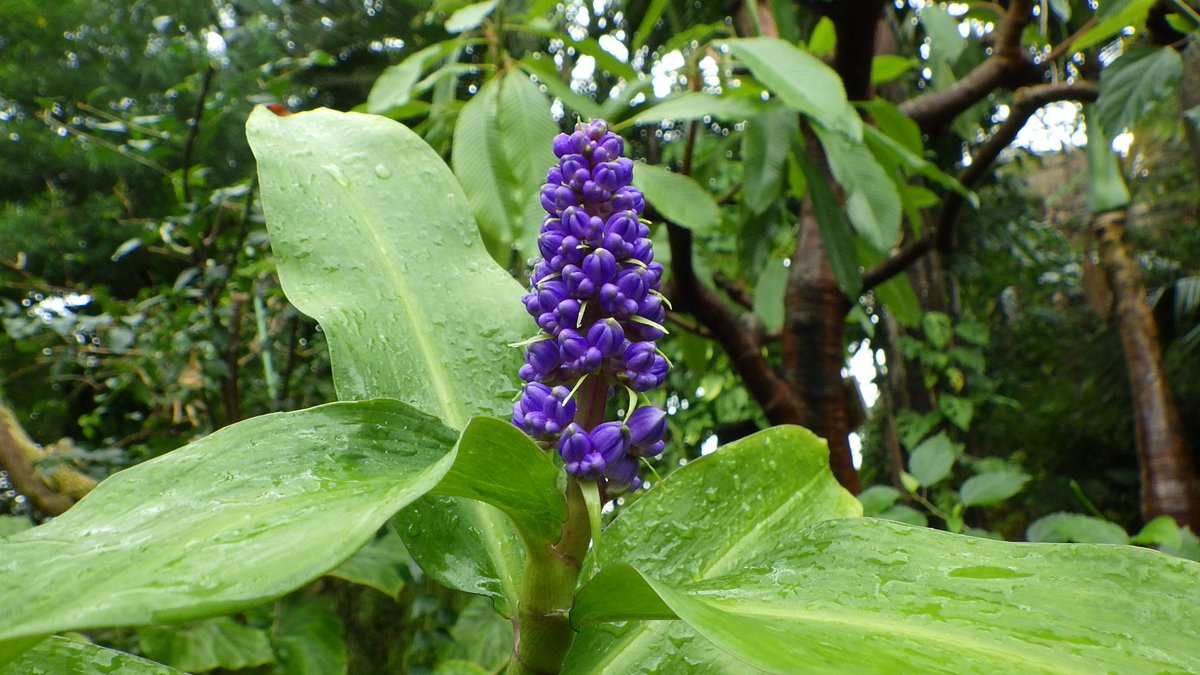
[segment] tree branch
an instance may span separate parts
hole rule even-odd
[[[28,498],[34,508],[50,516],[60,515],[75,503],[75,498],[80,497],[96,485],[94,480],[68,467],[60,467],[54,472],[63,476],[43,475],[35,468],[35,462],[44,454],[20,425],[15,416],[6,406],[0,403],[0,466],[8,472],[9,478],[16,491]]]
[[[189,176],[194,148],[199,132],[204,106],[211,84],[216,72],[216,66],[210,61],[203,77],[192,116],[189,122],[189,132],[184,148],[181,162],[182,186],[184,201],[188,203],[192,202],[192,193]]]
[[[1034,0],[1012,0],[996,33],[994,52],[982,63],[949,88],[924,94],[901,104],[900,110],[914,120],[924,132],[931,132],[946,126],[958,115],[999,87],[1014,89],[1018,86],[1039,82],[1049,63],[1035,64],[1021,44],[1021,33],[1030,21]]]
[[[957,177],[960,183],[969,189],[975,185],[987,174],[1002,151],[1010,145],[1033,114],[1042,107],[1052,102],[1065,101],[1093,102],[1099,94],[1096,86],[1093,82],[1081,81],[1073,83],[1062,82],[1035,85],[1018,90],[1010,107],[1009,115],[988,140],[972,154],[971,163],[960,171]],[[955,225],[965,200],[960,194],[951,192],[947,195],[935,230],[909,243],[876,267],[863,274],[863,291],[874,288],[902,271],[933,248],[935,243],[940,251],[950,251],[953,247]]]

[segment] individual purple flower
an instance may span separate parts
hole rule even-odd
[[[554,138],[553,151],[558,160],[547,172],[539,197],[546,214],[536,242],[541,257],[530,274],[531,289],[522,302],[541,330],[543,339],[529,342],[520,375],[527,383],[514,405],[513,424],[546,445],[555,444],[568,472],[579,479],[601,481],[608,496],[639,487],[638,460],[662,453],[666,426],[665,412],[651,406],[637,407],[625,423],[603,421],[602,410],[586,410],[572,398],[575,391],[587,392],[590,408],[603,404],[620,384],[641,393],[662,384],[669,366],[655,345],[665,314],[659,288],[664,268],[654,260],[648,221],[640,219],[646,205],[642,192],[632,185],[635,163],[624,155],[625,141],[602,120],[592,120]]]

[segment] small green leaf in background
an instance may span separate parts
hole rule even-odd
[[[784,315],[784,294],[786,290],[788,275],[788,268],[783,265],[781,260],[771,259],[764,267],[756,283],[753,301],[753,310],[762,322],[764,328],[770,331],[778,330],[783,325]]]
[[[404,585],[404,573],[410,562],[410,557],[403,543],[390,525],[384,528],[382,535],[378,535],[364,546],[352,557],[337,568],[331,571],[329,575],[362,585],[371,587],[395,599]]]
[[[872,518],[826,521],[772,540],[775,544],[718,577],[669,582],[623,563],[607,567],[580,590],[571,618],[574,624],[678,617],[699,634],[752,667],[772,672],[1069,672],[1196,672],[1200,667],[1200,605],[1188,590],[1200,585],[1200,564],[1133,547],[1017,544],[914,527]]]
[[[938,409],[950,422],[963,431],[969,430],[974,411],[974,405],[969,399],[948,394],[940,394],[937,401]]]
[[[373,114],[385,114],[390,110],[404,106],[410,102],[416,92],[414,88],[427,68],[447,55],[451,49],[453,43],[438,43],[410,55],[398,64],[387,67],[373,85],[367,100],[367,111]]]
[[[919,444],[909,457],[908,470],[918,481],[922,486],[929,487],[939,482],[947,477],[957,458],[961,452],[961,448],[948,437],[944,431],[927,439]]]
[[[261,630],[240,624],[229,617],[220,617],[196,623],[179,626],[148,626],[138,630],[139,647],[147,657],[187,672],[203,672],[219,668],[236,670],[275,662],[275,656],[266,632]]]
[[[666,218],[673,222],[696,232],[712,231],[718,226],[720,215],[719,208],[712,196],[693,179],[660,166],[637,163],[634,168],[633,185],[643,192],[647,202]]]
[[[930,59],[943,59],[952,67],[967,47],[967,41],[959,31],[959,22],[942,7],[937,5],[931,5],[923,8],[919,13],[920,20],[930,41]]]
[[[1128,26],[1144,27],[1147,14],[1157,0],[1133,0],[1127,1],[1119,0],[1110,2],[1101,2],[1096,13],[1097,23],[1078,37],[1071,45],[1072,51],[1078,53],[1098,44],[1106,42],[1117,36]]]
[[[736,39],[726,42],[734,56],[744,63],[758,80],[787,105],[815,121],[821,126],[852,141],[860,141],[862,134],[861,120],[847,101],[844,87],[837,73],[816,57],[781,39],[760,37]]]
[[[535,58],[536,54],[525,57],[519,63],[520,67],[527,73],[537,78],[538,82],[547,87],[551,95],[561,101],[566,108],[584,118],[603,118],[602,108],[589,98],[578,93],[571,89],[570,85],[561,79],[552,58]]]
[[[710,117],[731,122],[738,122],[755,116],[763,107],[763,101],[744,96],[720,96],[698,92],[684,92],[670,97],[648,106],[643,105],[638,113],[613,128],[618,129],[641,124],[657,124],[668,120],[676,122],[694,120]]]
[[[962,503],[967,506],[982,506],[996,504],[1018,493],[1030,479],[1029,475],[1016,471],[992,471],[973,476],[965,481],[959,490]]]
[[[454,434],[435,419],[395,400],[376,400],[325,405],[295,412],[266,415],[230,425],[194,443],[110,476],[67,512],[48,523],[0,541],[0,607],[0,641],[78,629],[184,621],[231,613],[279,596],[331,570],[362,546],[392,514],[432,488],[447,470]],[[47,578],[54,578],[55,594],[44,591]]]
[[[1180,54],[1170,46],[1133,45],[1101,71],[1099,87],[1100,94],[1095,106],[1099,122],[1108,138],[1114,138],[1126,129],[1134,126],[1139,119],[1157,103],[1171,97],[1171,92],[1182,76],[1183,64]]]
[[[1042,517],[1030,524],[1026,531],[1027,540],[1033,542],[1070,542],[1104,544],[1126,544],[1129,539],[1128,535],[1120,525],[1097,517],[1077,513],[1059,512]]]
[[[36,674],[57,675],[103,673],[114,673],[120,675],[183,675],[183,671],[130,654],[92,644],[59,637],[50,637],[26,652],[14,662],[0,666],[0,675],[29,675]]]
[[[749,120],[742,138],[742,154],[744,170],[741,192],[743,201],[755,215],[761,214],[775,202],[782,194],[788,155],[792,144],[780,140],[794,138],[799,129],[798,118],[794,111],[782,105],[769,105],[764,111]]]
[[[517,189],[516,202],[520,215],[513,228],[521,258],[525,259],[537,254],[536,242],[544,212],[540,204],[539,193],[548,168],[558,163],[552,149],[553,138],[559,133],[559,127],[552,117],[549,101],[522,71],[510,71],[505,73],[501,87],[497,120],[497,126],[505,141],[502,148],[514,176]]]
[[[286,596],[278,604],[277,614],[272,629],[272,642],[278,656],[277,675],[320,675],[345,673],[347,668],[347,657],[343,622],[339,616],[334,598],[309,592],[302,592]]]
[[[1097,120],[1096,105],[1084,106],[1084,115],[1087,139],[1086,151],[1088,163],[1088,209],[1093,214],[1098,214],[1121,210],[1129,206],[1131,198],[1117,154],[1111,147],[1111,139],[1105,133],[1103,127]]]
[[[499,0],[488,0],[467,5],[454,12],[445,22],[444,26],[447,33],[456,34],[478,28],[483,22],[494,10]]]
[[[1172,517],[1163,515],[1156,517],[1150,521],[1135,535],[1129,539],[1129,543],[1140,545],[1151,545],[1162,546],[1173,549],[1179,549],[1183,543],[1182,530]]]
[[[910,58],[897,55],[883,54],[874,57],[871,64],[871,82],[877,85],[892,81],[912,71],[918,62]]]
[[[928,519],[925,514],[909,506],[901,504],[896,504],[875,515],[874,517],[903,523],[919,527],[924,527],[928,526]]]
[[[833,273],[839,288],[847,298],[856,301],[862,287],[862,273],[859,267],[850,222],[823,174],[812,160],[802,149],[793,154],[805,177],[819,229]]]
[[[1052,12],[1060,18],[1064,23],[1070,20],[1071,14],[1070,0],[1049,0],[1049,6]]]
[[[951,318],[943,312],[931,311],[926,313],[922,319],[922,328],[926,338],[936,349],[944,349],[949,343],[954,334]]]
[[[860,493],[857,497],[863,507],[863,516],[874,516],[892,507],[901,496],[900,491],[891,486],[881,485],[874,485]]]
[[[453,661],[474,663],[488,673],[498,673],[511,657],[513,646],[513,623],[497,614],[488,600],[484,598],[474,598],[459,612],[455,624],[448,630],[452,639],[439,655],[441,661]]]
[[[832,173],[846,193],[845,210],[857,233],[881,251],[889,251],[899,238],[902,212],[899,194],[893,182],[868,148],[862,141],[849,141],[838,135],[823,132],[819,127],[814,127],[824,149]]]

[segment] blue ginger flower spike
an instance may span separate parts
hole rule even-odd
[[[634,162],[623,155],[625,141],[602,120],[592,120],[556,137],[552,146],[559,163],[550,168],[539,196],[546,213],[537,242],[541,256],[530,276],[530,290],[522,302],[541,330],[526,343],[525,362],[518,373],[525,383],[513,408],[512,423],[546,448],[556,448],[569,474],[578,479],[598,482],[603,493],[610,496],[641,487],[637,461],[663,453],[667,414],[653,405],[638,406],[638,394],[662,385],[670,365],[654,343],[662,336],[666,302],[659,290],[664,267],[653,259],[648,223],[640,217],[645,207],[644,195],[632,185]],[[629,391],[629,402],[624,420],[605,420],[605,407],[620,388]]]

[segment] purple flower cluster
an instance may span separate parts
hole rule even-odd
[[[512,423],[545,445],[556,445],[569,473],[584,480],[606,479],[610,489],[637,489],[637,457],[652,457],[662,452],[666,413],[648,405],[633,411],[624,422],[604,422],[587,429],[575,422],[577,404],[571,393],[586,378],[599,378],[606,388],[620,385],[641,393],[661,385],[669,368],[654,342],[663,335],[664,301],[658,291],[664,267],[654,260],[647,222],[640,218],[646,204],[640,190],[631,186],[634,163],[623,155],[625,141],[602,120],[578,124],[574,133],[557,135],[553,148],[560,162],[549,170],[540,194],[546,213],[537,242],[543,258],[532,270],[530,291],[523,302],[541,330],[529,345],[519,375],[526,383],[513,409]]]

